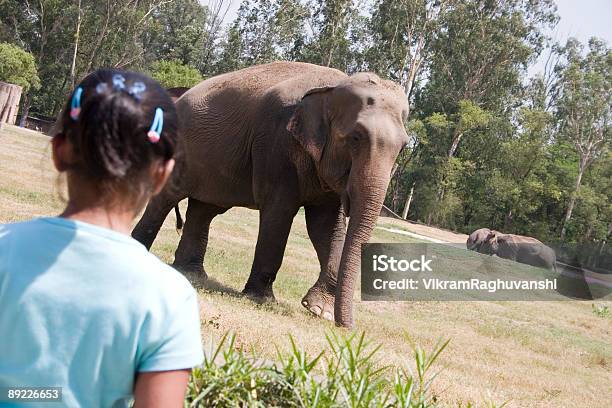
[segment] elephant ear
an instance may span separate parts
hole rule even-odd
[[[305,93],[288,122],[287,129],[300,144],[309,154],[313,158],[316,163],[320,162],[329,133],[329,119],[327,101],[326,97],[329,91],[333,90],[334,86],[327,86],[314,88]]]

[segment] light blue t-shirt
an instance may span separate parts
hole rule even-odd
[[[131,400],[136,372],[144,372],[187,369],[202,363],[203,355],[200,334],[200,322],[196,291],[182,275],[149,253],[146,248],[132,238],[105,228],[61,218],[45,218],[17,224],[0,225],[0,387],[63,387],[63,404],[43,404],[48,406],[93,407],[124,407]]]

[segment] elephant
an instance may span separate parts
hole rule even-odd
[[[303,298],[302,305],[311,313],[345,327],[353,327],[353,300],[356,277],[360,267],[361,244],[368,242],[382,207],[396,157],[409,141],[405,126],[409,108],[406,96],[401,87],[372,73],[359,73],[349,76],[336,69],[298,62],[276,62],[247,68],[208,79],[192,88],[176,101],[181,124],[175,170],[168,186],[149,202],[132,235],[149,249],[166,216],[181,199],[189,198],[183,233],[175,253],[174,267],[184,270],[194,270],[205,274],[203,264],[211,222],[214,217],[236,206],[259,210],[259,229],[252,269],[242,293],[254,298],[274,299],[273,284],[281,264],[293,220],[299,209],[304,207],[308,235],[315,249],[320,267],[319,277]]]
[[[170,88],[166,89],[167,92],[173,100],[174,101],[181,97],[184,93],[188,91],[190,89],[187,87],[173,87],[175,88]]]
[[[491,255],[496,255],[501,258],[507,259],[521,263],[556,271],[556,255],[554,250],[535,238],[525,236],[510,234],[505,234],[495,231],[491,231],[486,238],[485,242],[479,247],[479,252]]]
[[[475,251],[480,252],[479,250],[486,241],[491,232],[497,232],[486,228],[481,228],[476,230],[470,234],[466,243],[467,249]]]

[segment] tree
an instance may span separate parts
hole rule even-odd
[[[561,133],[574,147],[578,155],[578,168],[573,189],[570,194],[562,225],[560,237],[565,240],[568,227],[581,186],[583,176],[587,168],[608,150],[612,141],[612,135],[610,131],[612,99],[611,87],[612,81],[612,52],[603,41],[593,38],[589,42],[589,50],[586,56],[582,56],[582,45],[574,39],[570,39],[565,47],[565,52],[567,56],[567,64],[561,75],[562,94],[558,106],[558,114],[562,121]]]
[[[64,96],[63,82],[68,79],[70,73],[68,62],[72,55],[74,40],[74,30],[76,20],[71,2],[67,0],[45,0],[37,2],[24,2],[13,0],[8,0],[0,3],[0,24],[3,28],[3,41],[7,41],[16,45],[31,53],[35,58],[38,68],[38,74],[44,86],[38,93],[31,90],[25,94],[22,111],[22,121],[29,115],[30,106],[34,104],[40,113],[52,115],[55,107],[59,107]]]
[[[383,76],[400,83],[409,99],[413,94],[414,86],[422,67],[428,51],[430,41],[435,37],[438,26],[438,18],[445,8],[441,2],[429,0],[377,0],[374,5],[372,17],[369,21],[368,26],[371,37],[369,46],[366,52],[368,68]]]
[[[217,45],[222,28],[223,22],[231,6],[233,0],[208,0],[207,15],[205,27],[205,39],[202,58],[199,67],[201,72],[208,75],[213,68],[217,51]]]
[[[372,70],[383,76],[398,82],[403,88],[409,103],[412,102],[415,86],[427,55],[431,39],[435,38],[438,27],[438,18],[443,11],[445,3],[427,0],[379,0],[374,3],[372,16],[368,23],[368,29],[370,37],[367,48],[365,52],[368,69]],[[400,184],[399,180],[403,177],[408,161],[414,157],[414,153],[418,150],[418,145],[414,144],[410,150],[401,155],[399,159],[400,165],[392,180],[393,201],[392,208],[396,210]],[[410,190],[406,195],[402,217],[407,218],[414,195],[415,181],[411,180],[405,187]]]
[[[28,112],[30,103],[35,110],[44,115],[53,116],[58,113],[66,97],[71,92],[72,84],[96,68],[105,67],[128,69],[142,69],[148,65],[145,44],[157,10],[162,6],[174,2],[174,0],[148,0],[130,1],[108,0],[85,2],[74,0],[49,0],[31,1],[5,0],[0,3],[0,32],[4,36],[3,40],[16,44],[33,54],[36,59],[41,80],[46,85],[37,93],[27,93],[24,112]]]
[[[276,39],[276,46],[281,59],[292,60],[296,60],[300,59],[303,52],[303,48],[306,42],[306,32],[305,28],[307,19],[311,16],[308,7],[298,1],[288,0],[279,0],[279,7],[275,15],[274,27]]]
[[[27,92],[31,89],[36,90],[40,89],[40,83],[35,62],[33,55],[16,46],[6,43],[0,43],[0,82],[7,82],[0,85],[0,122],[14,124],[22,94]]]
[[[298,58],[305,40],[305,22],[309,15],[308,9],[299,2],[287,0],[244,0],[241,4],[237,17],[227,31],[221,54],[216,66],[216,74],[238,69],[252,65],[270,62],[277,60],[294,60]]]
[[[203,80],[203,78],[199,71],[195,68],[187,65],[183,65],[179,60],[172,60],[170,61],[160,61],[153,63],[150,69],[151,76],[166,88],[183,87],[191,88]]]
[[[149,55],[147,59],[178,60],[181,64],[198,67],[204,58],[206,35],[206,26],[208,15],[208,9],[197,0],[175,0],[161,5],[154,13],[155,17],[151,23],[145,42],[148,45],[144,48]]]
[[[487,110],[498,110],[506,107],[514,95],[520,95],[521,87],[521,76],[529,63],[542,51],[545,38],[543,34],[544,29],[557,22],[554,5],[551,0],[524,1],[520,0],[498,0],[485,2],[465,0],[450,2],[445,13],[440,16],[440,33],[431,41],[431,52],[430,79],[419,102],[425,104],[424,110],[440,111],[449,113],[456,109],[459,100],[470,100]]]
[[[31,89],[36,90],[40,89],[40,80],[38,76],[35,60],[33,55],[14,45],[6,43],[0,43],[0,81],[18,85],[23,88],[23,92],[27,92]]]
[[[241,59],[243,45],[238,24],[235,23],[227,29],[223,40],[220,45],[220,54],[218,60],[215,62],[212,74],[219,74],[236,70],[243,67],[243,63]]]
[[[365,2],[356,0],[312,0],[307,3],[313,12],[309,24],[311,33],[300,59],[316,64],[336,68],[347,73],[351,73],[361,70],[364,64],[363,60],[366,38],[367,22],[366,17],[359,13],[359,8],[364,6]]]
[[[428,198],[431,203],[439,203],[428,207],[432,211],[444,207],[443,199],[448,186],[454,185],[452,180],[460,175],[450,174],[473,168],[469,163],[461,163],[463,159],[459,153],[464,138],[468,135],[490,138],[490,145],[497,144],[497,138],[504,135],[492,128],[487,132],[480,131],[485,123],[494,119],[497,127],[506,128],[512,119],[512,105],[517,103],[523,89],[522,77],[528,64],[541,52],[545,39],[543,35],[544,28],[557,21],[553,3],[548,0],[527,1],[516,0],[483,2],[466,0],[449,1],[437,20],[439,28],[430,42],[428,73],[428,83],[417,93],[416,102],[419,118],[428,119],[444,119],[443,126],[428,126],[436,143],[430,143],[421,156],[431,173],[430,182],[437,184],[436,188],[429,187],[428,191],[436,191],[435,196]],[[431,213],[426,216],[428,221],[437,217]]]

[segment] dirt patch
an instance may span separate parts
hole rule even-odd
[[[404,220],[400,220],[392,218],[382,217],[379,220],[379,225],[388,227],[392,226],[396,228],[445,242],[459,244],[463,244],[467,241],[468,235],[454,232]]]

